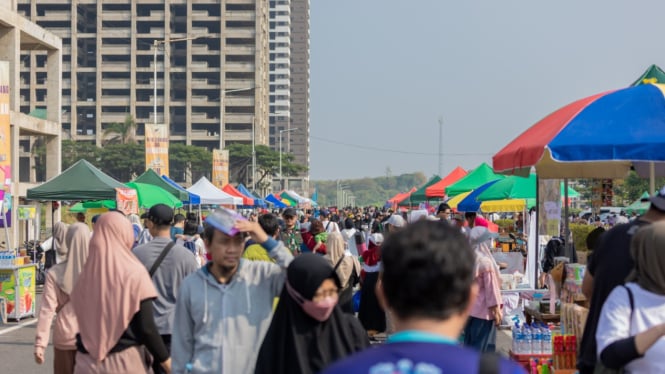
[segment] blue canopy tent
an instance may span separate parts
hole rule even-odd
[[[274,195],[270,194],[266,196],[265,200],[273,205],[278,208],[285,208],[288,206],[282,202],[275,197]]]
[[[475,189],[462,200],[457,206],[457,210],[461,212],[476,212],[480,210],[481,202],[476,200],[477,196],[494,184],[500,180],[493,180],[482,185]]]
[[[168,183],[177,189],[181,190],[187,193],[189,197],[188,201],[183,201],[184,204],[195,205],[200,205],[201,201],[199,196],[195,194],[188,191],[181,186],[179,184],[172,180],[168,177],[162,174],[161,178]]]
[[[239,184],[236,188],[239,192],[248,197],[254,199],[254,207],[258,207],[265,208],[267,207],[266,201],[262,199],[259,198],[250,192],[243,184]]]

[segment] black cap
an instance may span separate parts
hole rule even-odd
[[[172,208],[164,204],[156,204],[150,208],[147,218],[154,223],[158,225],[170,225],[173,220],[174,216],[174,212]]]
[[[148,212],[143,213],[140,217],[142,219],[147,219],[149,216]]]
[[[287,208],[282,212],[282,216],[285,217],[296,217],[297,215],[297,213],[295,209],[293,208]]]

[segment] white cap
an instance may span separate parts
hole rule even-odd
[[[405,221],[402,216],[397,214],[393,214],[388,220],[384,221],[384,224],[389,224],[396,227],[404,227],[405,225]]]
[[[369,236],[369,240],[376,245],[380,245],[383,243],[384,239],[383,235],[380,233],[374,233]]]

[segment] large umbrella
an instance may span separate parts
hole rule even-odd
[[[495,180],[486,183],[479,187],[475,189],[464,198],[457,206],[457,210],[463,212],[476,212],[480,209],[481,203],[475,199],[479,195],[496,183],[500,180]]]
[[[540,178],[623,178],[633,166],[641,176],[650,176],[652,183],[656,174],[662,175],[665,169],[665,108],[664,85],[650,83],[594,95],[574,102],[552,113],[531,127],[506,146],[493,157],[493,166],[497,172],[527,175],[534,166]]]

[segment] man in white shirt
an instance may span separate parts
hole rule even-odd
[[[320,211],[321,221],[323,225],[323,226],[327,233],[340,232],[340,230],[336,222],[330,221],[330,212],[325,209]]]

